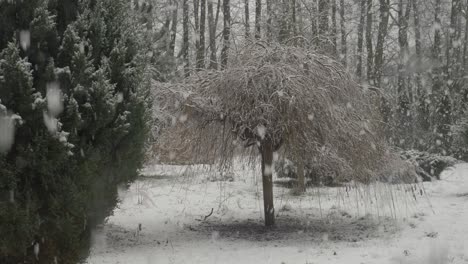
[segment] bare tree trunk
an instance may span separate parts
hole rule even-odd
[[[340,0],[340,19],[341,39],[341,61],[344,66],[347,66],[347,38],[346,27],[345,22],[346,24],[345,17],[345,9],[344,0]]]
[[[407,3],[405,12],[403,0],[399,0],[398,11],[398,32],[399,32],[398,36],[400,52],[399,56],[398,71],[398,81],[397,90],[399,98],[399,103],[401,107],[403,103],[404,104],[411,102],[411,95],[406,96],[406,86],[407,86],[405,74],[404,66],[408,57],[408,38],[407,33],[408,23],[411,5]]]
[[[216,46],[216,26],[214,18],[213,8],[213,4],[212,1],[208,0],[208,17],[209,37],[210,55],[210,59],[209,68],[212,69],[217,69],[217,65]]]
[[[270,138],[265,138],[262,142],[260,147],[262,163],[262,178],[263,190],[264,206],[265,226],[271,226],[275,224],[275,213],[273,201],[273,181],[272,177],[273,161],[273,145]]]
[[[190,68],[189,55],[189,9],[188,0],[183,0],[183,44],[182,51],[184,62],[184,74],[187,78],[190,74],[189,69]]]
[[[360,19],[358,27],[358,31],[357,52],[357,59],[356,74],[357,76],[361,81],[362,77],[362,69],[363,41],[363,37],[364,27],[366,12],[366,0],[361,0],[360,5]]]
[[[296,18],[297,26],[297,31],[296,33],[302,36],[304,33],[304,28],[303,13],[302,4],[299,0],[299,2],[297,2],[297,9],[296,14],[297,20]]]
[[[463,56],[463,72],[465,75],[468,71],[468,4],[466,4],[463,9],[465,13],[465,33],[464,37]]]
[[[296,10],[297,6],[296,4],[296,0],[291,0],[291,23],[290,27],[292,32],[292,36],[294,37],[297,36],[297,25]]]
[[[460,19],[461,7],[461,0],[452,0],[451,15],[450,19],[449,42],[447,46],[447,74],[448,80],[452,83],[451,87],[453,92],[459,93],[460,83],[461,61],[460,59],[461,51],[461,23]]]
[[[319,16],[319,27],[318,25],[319,37],[320,49],[328,53],[331,51],[329,47],[328,41],[330,36],[329,31],[329,16],[328,18],[329,12],[329,0],[319,0],[318,8]]]
[[[318,27],[318,19],[317,0],[312,0],[313,2],[311,13],[311,29],[313,37],[314,43],[317,46],[321,45],[320,44],[320,39]]]
[[[421,62],[422,57],[421,36],[420,20],[417,0],[412,0],[413,10],[414,27],[415,33],[415,50],[418,63],[419,62]],[[420,72],[416,72],[415,80],[416,82],[417,95],[418,97],[422,95],[422,87],[421,74]]]
[[[272,40],[272,1],[275,1],[273,0],[266,0],[266,9],[267,15],[266,28],[266,32],[267,40],[270,41]]]
[[[199,44],[199,8],[200,4],[199,1],[201,0],[193,0],[193,5],[194,23],[194,27],[195,43],[195,47],[198,52]]]
[[[402,147],[407,146],[413,143],[411,130],[412,126],[411,113],[410,108],[412,95],[407,90],[407,79],[405,70],[405,66],[408,55],[408,41],[407,30],[411,4],[407,1],[406,8],[406,13],[405,11],[404,0],[399,0],[398,5],[398,39],[400,51],[399,53],[398,68],[397,97],[398,99],[397,114],[399,125],[398,127],[400,139],[410,139],[410,141],[405,140]]]
[[[206,0],[200,0],[201,5],[200,6],[200,24],[199,35],[200,37],[199,42],[199,46],[197,52],[197,69],[204,69],[205,67],[205,34],[206,14]]]
[[[332,5],[331,16],[332,22],[331,37],[333,46],[333,50],[332,52],[333,56],[337,56],[338,52],[337,51],[338,47],[337,46],[337,34],[338,36],[337,30],[337,26],[336,15],[337,9],[336,0],[330,0],[332,1]]]
[[[296,164],[297,162],[297,181],[298,179],[297,185],[296,187],[298,192],[303,193],[301,192],[305,192],[306,189],[305,184],[305,172],[304,163],[301,158],[298,158]]]
[[[367,10],[366,33],[366,37],[367,59],[367,78],[369,82],[369,83],[373,83],[373,69],[374,71],[373,62],[374,56],[372,40],[372,36],[373,18],[372,14],[373,0],[367,0]]]
[[[170,39],[169,50],[170,54],[175,57],[175,45],[177,32],[178,14],[178,2],[177,0],[173,0],[172,22],[171,26]]]
[[[228,61],[228,55],[230,44],[230,22],[231,24],[230,17],[230,0],[223,0],[223,15],[224,19],[223,36],[223,47],[221,53],[221,68],[224,69],[226,68]]]
[[[375,71],[373,75],[374,85],[381,88],[381,80],[383,65],[384,45],[388,30],[388,24],[390,8],[390,0],[380,0],[380,8],[379,6],[380,13],[380,19],[378,31],[378,35],[375,54],[375,64],[374,62]]]
[[[250,31],[249,14],[249,0],[244,0],[244,5],[245,27],[245,37],[247,40],[250,36]]]
[[[279,34],[278,38],[280,42],[287,40],[290,36],[291,31],[290,30],[290,20],[291,18],[289,14],[289,8],[290,8],[289,4],[289,0],[282,0],[281,7],[281,13],[283,13],[279,16],[281,17]]]
[[[262,8],[261,4],[261,0],[256,0],[255,18],[255,37],[256,39],[260,39],[261,37],[261,10]]]

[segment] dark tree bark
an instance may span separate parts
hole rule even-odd
[[[301,37],[304,33],[304,31],[303,10],[302,4],[300,1],[298,2],[295,1],[297,8],[295,16],[296,18],[296,35],[301,35]]]
[[[375,71],[373,75],[374,82],[374,86],[381,87],[381,79],[383,67],[384,45],[388,30],[388,24],[390,8],[390,0],[380,0],[379,12],[380,20],[378,30],[378,34],[375,55],[375,64],[374,62]]]
[[[184,74],[186,77],[190,75],[190,70],[189,72],[190,67],[189,54],[189,9],[188,0],[183,0],[183,44],[182,51],[184,63]]]
[[[175,58],[175,45],[177,32],[178,14],[178,2],[177,0],[173,0],[172,5],[173,3],[172,19],[171,26],[169,50],[170,54],[172,54]]]
[[[261,143],[260,147],[261,155],[262,182],[263,188],[264,207],[265,225],[268,226],[273,226],[275,223],[275,213],[273,199],[273,181],[272,177],[273,161],[273,145],[270,138],[265,138]]]
[[[460,91],[461,82],[460,78],[461,70],[461,25],[460,17],[461,9],[461,0],[452,0],[451,13],[450,19],[449,40],[447,47],[447,72],[446,74],[449,82],[449,86],[454,93],[459,93]]]
[[[217,69],[216,40],[216,25],[214,17],[213,9],[213,5],[212,1],[208,0],[208,17],[209,37],[210,57],[209,69]],[[219,6],[219,1],[218,4]]]
[[[266,0],[266,10],[267,14],[266,29],[266,36],[268,41],[271,41],[272,39],[272,2],[276,0]]]
[[[205,68],[205,34],[206,14],[206,0],[200,0],[200,20],[199,37],[200,35],[199,41],[199,45],[197,51],[197,69],[201,69]]]
[[[465,33],[464,37],[463,54],[463,72],[466,74],[468,71],[468,4],[465,4],[464,8],[463,8],[465,16]]]
[[[340,0],[340,20],[341,40],[341,61],[346,67],[347,63],[347,39],[345,15],[345,7],[344,0]]]
[[[330,35],[329,30],[329,0],[319,0],[318,8],[319,16],[319,24],[318,28],[320,48],[321,49],[330,54],[331,50],[329,47],[330,46],[328,43]]]
[[[372,33],[373,23],[373,16],[372,14],[373,0],[367,0],[366,13],[367,20],[366,23],[366,38],[367,60],[367,78],[369,82],[369,83],[373,83],[373,69],[374,71],[373,62],[374,56],[372,40],[373,32]]]
[[[290,24],[290,20],[291,18],[289,14],[290,9],[289,0],[282,0],[281,7],[281,16],[280,14],[281,20],[279,21],[280,27],[279,34],[278,38],[280,42],[282,42],[288,39],[291,35]]]
[[[337,24],[336,15],[337,9],[336,0],[331,0],[332,2],[331,17],[332,21],[331,36],[333,47],[333,48],[332,52],[333,56],[337,56],[338,52],[337,41],[337,34],[338,36],[337,29]]]
[[[250,36],[250,30],[249,13],[249,0],[244,0],[244,6],[245,26],[245,37],[247,40]]]
[[[406,80],[405,67],[406,61],[408,57],[408,37],[407,33],[409,16],[411,7],[410,3],[406,3],[406,10],[403,0],[399,0],[398,9],[398,39],[400,51],[399,55],[398,70],[398,77],[397,90],[399,101],[400,107],[411,102],[411,93],[406,94],[407,86]]]
[[[221,53],[221,68],[224,69],[227,67],[228,59],[228,55],[230,44],[230,25],[231,21],[230,16],[230,0],[223,0],[223,15],[224,19],[223,36],[223,47]]]
[[[317,46],[321,45],[320,44],[320,38],[318,26],[318,19],[317,0],[313,0],[312,9],[310,12],[311,16],[311,29],[313,37],[314,43]]]
[[[418,63],[420,63],[422,59],[422,54],[421,35],[421,31],[419,13],[418,4],[417,0],[412,0],[413,10],[414,29],[415,33],[415,50]],[[418,72],[416,72],[415,80],[416,84],[417,95],[419,98],[422,94],[422,87],[421,74],[418,70]]]
[[[397,116],[399,123],[398,130],[400,139],[410,139],[404,141],[401,147],[408,146],[413,143],[412,136],[412,114],[410,110],[411,106],[412,96],[411,88],[408,85],[408,78],[405,69],[406,62],[408,57],[408,38],[407,33],[409,16],[411,8],[411,5],[408,1],[405,8],[404,0],[399,0],[398,5],[398,30],[399,54],[398,66],[397,99],[398,99],[397,106]]]
[[[297,36],[297,24],[296,9],[297,7],[296,0],[291,0],[291,22],[290,29],[291,27],[292,36]]]
[[[358,78],[358,79],[362,79],[362,67],[363,41],[363,37],[364,27],[366,12],[366,0],[361,0],[360,3],[360,19],[358,27],[358,31],[357,50],[357,59],[356,74]]]
[[[255,37],[256,39],[260,39],[261,37],[261,12],[262,8],[261,4],[261,0],[256,0],[255,17]]]

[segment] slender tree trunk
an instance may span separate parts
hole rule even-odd
[[[297,30],[296,35],[301,35],[301,37],[304,33],[304,28],[303,13],[302,4],[300,1],[298,2],[295,1],[297,6],[296,17]]]
[[[331,37],[333,46],[333,50],[332,52],[333,56],[337,56],[338,52],[337,41],[337,34],[338,36],[337,29],[337,24],[336,15],[337,9],[336,0],[330,0],[332,1],[332,5],[331,16],[332,22]]]
[[[273,201],[273,181],[272,177],[273,159],[273,144],[269,138],[265,138],[262,142],[260,147],[262,163],[262,178],[263,190],[264,206],[265,226],[273,226],[275,223],[275,213]]]
[[[398,72],[397,92],[399,99],[399,105],[401,105],[403,97],[405,90],[405,86],[403,74],[403,68],[404,58],[406,50],[406,37],[407,39],[406,30],[406,23],[404,13],[404,5],[403,0],[399,0],[398,5],[398,35],[399,49]]]
[[[172,22],[171,26],[169,50],[170,54],[175,57],[175,45],[177,32],[178,14],[178,2],[177,0],[173,0],[172,5],[173,5],[172,16]]]
[[[216,46],[216,26],[214,18],[213,8],[213,4],[212,1],[208,0],[208,17],[209,37],[210,55],[210,59],[209,68],[212,69],[217,69],[217,65]]]
[[[189,54],[189,9],[188,0],[183,0],[183,44],[182,51],[184,63],[184,74],[187,78],[190,74],[190,70],[189,72],[190,67]]]
[[[451,15],[450,19],[449,42],[447,46],[447,74],[449,86],[454,93],[460,93],[461,82],[460,78],[461,70],[461,26],[460,15],[462,6],[461,5],[461,0],[452,0]]]
[[[206,0],[200,0],[200,22],[199,37],[200,35],[199,46],[197,52],[197,69],[204,69],[205,67],[205,35],[206,15]]]
[[[289,14],[289,8],[290,8],[289,4],[289,0],[282,0],[281,7],[281,13],[280,18],[281,16],[280,27],[279,34],[278,38],[281,43],[289,38],[291,33],[289,25],[290,25],[290,20],[291,18]]]
[[[200,40],[199,31],[200,28],[199,23],[199,14],[200,0],[193,0],[193,8],[194,22],[194,26],[195,44],[195,49],[198,53]]]
[[[255,37],[256,39],[260,39],[261,37],[261,11],[262,9],[261,0],[256,0],[255,17]]]
[[[250,17],[249,10],[249,0],[244,0],[244,7],[245,25],[245,37],[247,40],[250,36],[250,30],[249,15]]]
[[[297,7],[296,0],[291,0],[291,23],[290,27],[292,32],[292,36],[294,37],[297,36],[297,24],[296,9]]]
[[[405,9],[404,0],[399,0],[398,5],[398,39],[400,51],[399,53],[398,68],[398,74],[397,93],[398,101],[397,110],[399,125],[399,133],[401,139],[412,138],[412,131],[411,133],[412,124],[410,108],[412,95],[407,90],[407,80],[405,66],[408,56],[408,38],[407,33],[408,23],[411,5],[408,1],[406,4],[406,12]],[[412,143],[411,139],[409,143],[406,139],[401,147],[408,146]]]
[[[304,163],[301,158],[298,158],[296,164],[297,162],[297,176],[298,180],[297,185],[296,187],[298,192],[303,193],[301,192],[305,192],[306,188],[305,183],[305,172]]]
[[[369,83],[373,83],[373,69],[374,71],[373,62],[374,56],[372,40],[373,32],[372,33],[373,23],[373,16],[372,14],[373,0],[367,0],[367,9],[366,33],[366,37],[367,59],[367,78],[369,82]]]
[[[358,27],[358,31],[357,50],[357,59],[356,74],[359,80],[363,79],[362,78],[362,71],[363,41],[363,37],[364,27],[366,12],[366,0],[361,0],[360,5],[360,19]]]
[[[221,68],[224,69],[227,67],[228,59],[228,55],[230,44],[230,22],[231,24],[230,17],[230,0],[223,0],[223,14],[224,18],[223,37],[223,47],[221,53]]]
[[[312,0],[313,2],[311,13],[311,29],[313,37],[314,43],[317,46],[321,45],[320,44],[320,38],[318,26],[318,16],[319,18],[317,7],[317,0]]]
[[[429,118],[430,114],[429,109],[429,105],[426,101],[429,99],[428,94],[423,88],[422,83],[421,73],[418,69],[415,74],[416,91],[416,95],[418,99],[417,108],[417,126],[422,130],[430,130],[430,122]],[[418,0],[412,0],[413,14],[414,27],[415,35],[415,44],[416,60],[418,64],[422,63],[422,53],[421,32]],[[420,144],[417,141],[416,144]]]
[[[415,50],[418,63],[421,63],[422,57],[421,36],[421,31],[419,13],[418,4],[417,0],[410,0],[412,1],[413,9],[414,31],[415,29]],[[416,72],[415,80],[416,84],[417,94],[418,97],[422,96],[422,87],[421,74],[418,70],[418,72]]]
[[[267,40],[270,41],[272,40],[272,2],[276,0],[266,0],[266,9],[267,15],[266,28],[266,32]]]
[[[379,12],[380,14],[380,19],[378,31],[378,35],[375,54],[375,64],[374,62],[375,71],[373,75],[374,85],[381,88],[381,78],[382,74],[383,66],[384,45],[388,30],[388,24],[390,8],[390,0],[380,0]]]
[[[320,49],[330,54],[331,50],[328,43],[330,35],[329,28],[329,0],[319,0],[318,8],[319,16],[319,24],[318,28],[319,32],[319,37]]]
[[[347,66],[347,38],[346,27],[345,22],[346,24],[345,17],[345,7],[344,0],[340,0],[340,19],[341,39],[341,61],[344,66]]]
[[[450,132],[451,116],[451,108],[449,94],[449,90],[444,88],[443,66],[441,65],[442,59],[442,42],[440,24],[441,26],[441,19],[440,19],[442,0],[436,0],[435,4],[434,35],[433,60],[440,63],[433,68],[432,76],[433,80],[433,92],[435,99],[436,110],[433,116],[433,128],[437,135],[437,140],[442,143],[437,145],[437,150],[443,153],[449,144],[449,138],[448,133]],[[447,61],[451,60],[448,53]]]
[[[465,32],[463,46],[463,73],[466,74],[468,73],[468,4],[465,4],[464,10],[465,14]]]

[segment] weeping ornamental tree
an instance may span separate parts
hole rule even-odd
[[[343,168],[342,180],[351,180],[368,183],[374,179],[388,152],[380,134],[378,111],[374,108],[373,97],[357,85],[341,65],[328,57],[299,48],[256,43],[245,48],[235,57],[231,58],[229,67],[225,70],[199,72],[179,83],[173,84],[160,88],[160,98],[174,98],[177,107],[171,109],[181,122],[171,133],[183,134],[183,139],[190,144],[199,146],[200,151],[195,155],[207,155],[218,158],[218,163],[223,169],[230,165],[233,157],[238,154],[238,147],[242,146],[251,151],[250,146],[256,146],[260,152],[264,203],[265,225],[270,226],[275,224],[275,212],[273,202],[273,192],[272,169],[274,152],[278,151],[283,155],[293,157],[303,164],[313,159],[322,162],[333,161],[334,165]],[[168,106],[175,105],[173,101]]]

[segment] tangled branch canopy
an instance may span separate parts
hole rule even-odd
[[[182,138],[189,144],[196,144],[201,150],[196,155],[211,155],[226,160],[233,157],[236,147],[260,144],[262,140],[269,139],[281,154],[308,162],[328,163],[340,172],[342,177],[352,180],[368,182],[382,166],[388,151],[380,132],[380,117],[372,94],[357,84],[342,65],[329,57],[317,54],[302,48],[276,45],[270,46],[257,43],[244,49],[231,60],[231,65],[223,71],[203,71],[194,73],[182,82],[163,85],[158,90],[158,96],[166,101],[165,110],[169,110],[176,116],[185,117],[170,131],[171,137]]]

